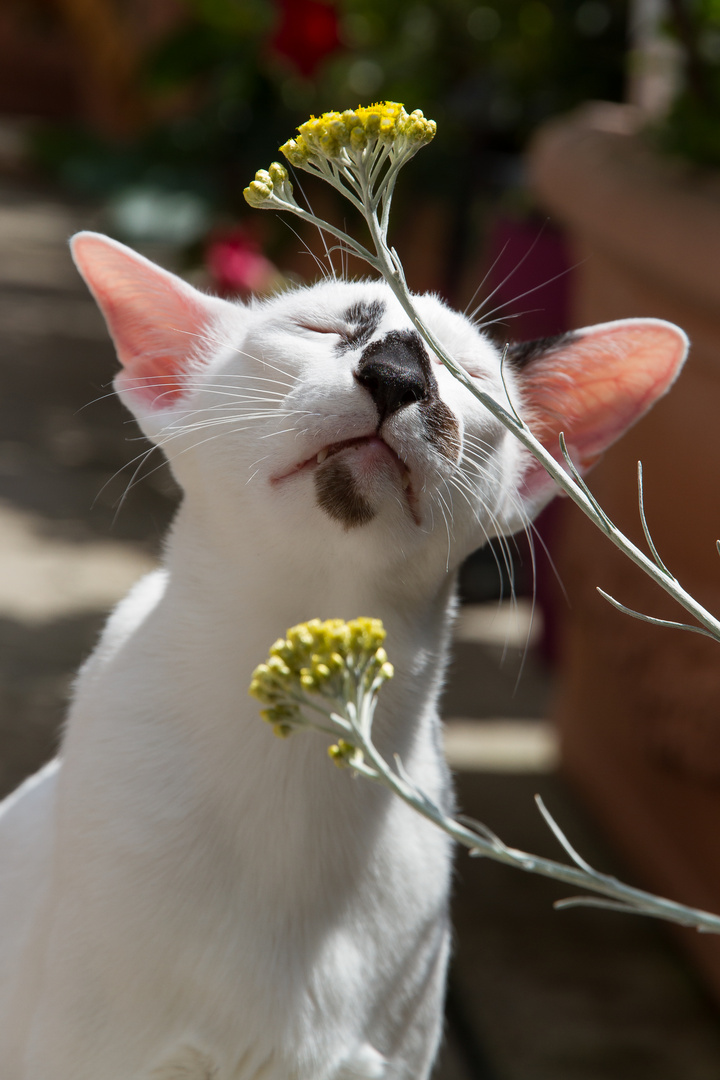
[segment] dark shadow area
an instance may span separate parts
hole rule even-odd
[[[128,464],[150,446],[112,392],[112,379],[118,367],[111,344],[102,340],[99,326],[97,342],[43,334],[7,334],[0,343],[0,499],[43,516],[46,533],[80,541],[99,537],[144,542],[156,546],[169,521],[178,494],[168,469],[155,453],[138,471],[150,474],[141,485],[133,482],[137,464]],[[21,296],[41,318],[46,295]],[[91,300],[83,298],[80,309],[92,311]]]
[[[61,729],[73,680],[79,664],[93,649],[104,621],[105,613],[90,613],[54,620],[34,627],[8,618],[0,618],[0,798],[8,793],[26,776],[35,771],[56,753]]]
[[[550,686],[547,673],[534,653],[522,649],[481,646],[473,642],[457,642],[453,647],[448,679],[441,701],[440,711],[443,717],[465,717],[488,718],[505,717],[534,718],[546,715]]]
[[[456,937],[452,992],[462,1003],[467,1025],[482,1037],[483,1052],[503,1080],[714,1080],[720,1072],[720,1026],[717,1008],[682,958],[666,927],[646,919],[595,910],[553,911],[552,902],[569,894],[563,885],[458,852],[454,912]],[[461,811],[488,824],[509,845],[566,862],[535,806],[533,795],[538,791],[581,855],[598,868],[634,884],[632,870],[621,865],[598,838],[563,781],[556,776],[460,775],[457,781]]]

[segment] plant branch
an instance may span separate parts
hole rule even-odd
[[[348,235],[300,208],[293,198],[285,168],[274,163],[269,172],[259,171],[245,194],[251,205],[282,208],[332,234],[383,276],[416,330],[439,360],[542,465],[555,482],[611,541],[697,620],[699,626],[659,619],[636,612],[599,590],[614,607],[642,621],[694,631],[720,641],[720,622],[686,592],[661,560],[645,518],[641,466],[638,472],[638,495],[641,524],[652,558],[635,546],[609,519],[572,462],[562,432],[559,436],[559,454],[565,466],[541,444],[515,409],[503,380],[510,412],[477,384],[443,347],[416,311],[399,256],[386,242],[392,189],[400,168],[435,131],[419,114],[401,115],[403,145],[373,140],[370,122],[396,122],[399,106],[389,103],[346,114],[327,114],[300,127],[300,138],[282,148],[291,161],[329,181],[363,213],[375,254]],[[289,635],[273,659],[256,669],[250,692],[272,704],[265,714],[281,736],[298,726],[315,727],[328,734],[327,722],[315,723],[301,712],[302,700],[329,720],[339,744],[329,749],[333,760],[388,788],[477,857],[485,857],[595,893],[560,900],[555,907],[591,906],[658,917],[705,932],[720,933],[720,917],[638,890],[592,868],[574,849],[539,797],[535,800],[546,823],[572,861],[572,866],[510,848],[484,824],[449,817],[413,782],[396,756],[393,770],[372,742],[372,724],[380,685],[393,672],[381,648],[358,667],[345,655],[341,695],[333,697],[334,711],[319,707],[302,690],[289,692],[285,705],[277,690],[294,672],[315,687],[315,692],[325,695],[339,653],[324,648],[328,658],[312,671],[298,666],[296,641]],[[327,623],[293,628],[324,641],[341,632]],[[323,159],[325,138],[336,160],[342,159],[342,172],[314,164]],[[337,139],[345,139],[341,155]],[[378,672],[369,684],[369,671]]]
[[[427,795],[414,784],[397,757],[395,770],[386,762],[372,741],[372,723],[376,705],[378,688],[362,695],[356,717],[351,716],[340,701],[332,717],[344,739],[348,739],[357,752],[344,763],[357,772],[389,789],[413,809],[469,850],[471,856],[489,858],[521,870],[549,878],[598,895],[574,897],[556,902],[555,907],[591,906],[660,918],[707,933],[720,933],[720,916],[686,906],[625,884],[615,877],[596,870],[577,853],[539,796],[535,798],[539,810],[552,833],[575,864],[569,865],[509,847],[486,826],[468,819],[454,819],[445,814]]]
[[[614,544],[698,621],[708,635],[720,642],[720,622],[685,590],[662,562],[651,540],[645,519],[641,493],[641,519],[653,556],[652,560],[626,537],[608,518],[571,462],[561,433],[561,450],[571,470],[570,474],[534,435],[512,406],[512,413],[476,384],[471,377],[446,351],[416,310],[396,252],[388,246],[380,223],[368,195],[363,213],[376,253],[371,256],[344,233],[342,237],[360,257],[381,273],[416,329],[430,349],[455,377],[487,408],[489,412],[515,436],[543,466],[558,486]],[[315,219],[315,223],[339,236],[338,231]]]

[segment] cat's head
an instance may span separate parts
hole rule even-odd
[[[74,259],[104,314],[122,366],[115,387],[150,439],[163,448],[184,489],[258,536],[286,534],[288,546],[309,541],[372,561],[425,554],[450,568],[492,536],[518,530],[550,499],[556,489],[540,466],[427,349],[385,283],[328,281],[246,306],[209,297],[116,242],[94,233],[79,233],[73,240]],[[688,343],[680,330],[656,319],[630,320],[593,327],[557,339],[510,347],[502,372],[500,350],[468,321],[431,295],[416,297],[417,309],[436,336],[482,387],[509,408],[508,398],[551,452],[557,455],[561,429],[579,467],[587,467],[667,390],[682,365]]]

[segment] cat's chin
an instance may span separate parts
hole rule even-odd
[[[383,439],[374,434],[330,444],[284,473],[273,478],[272,484],[282,484],[303,475],[312,475],[316,501],[322,510],[347,529],[366,525],[377,516],[386,500],[399,501],[416,525],[420,525],[417,501],[409,468]]]

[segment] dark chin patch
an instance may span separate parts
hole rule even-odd
[[[355,477],[350,469],[343,461],[332,458],[316,469],[314,476],[315,492],[318,505],[334,520],[338,521],[346,530],[367,524],[376,516],[376,512],[358,488]]]
[[[461,451],[461,444],[458,421],[445,403],[440,398],[433,398],[427,402],[420,403],[420,414],[427,439],[436,450],[451,462],[455,463],[459,460]]]

